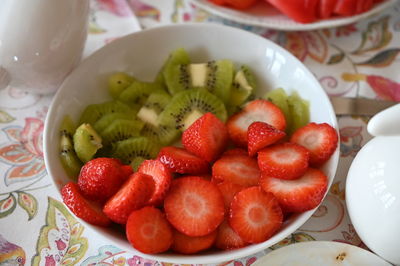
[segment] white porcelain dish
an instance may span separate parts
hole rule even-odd
[[[271,7],[261,2],[252,7],[248,10],[242,11],[216,5],[206,0],[189,0],[195,5],[214,15],[246,25],[259,26],[278,30],[289,31],[303,31],[342,26],[356,22],[379,13],[397,2],[397,0],[388,0],[376,5],[375,7],[368,11],[355,16],[333,18],[306,24],[298,23]]]
[[[309,241],[311,242],[306,242],[294,244],[275,250],[255,262],[252,266],[322,266],[337,266],[341,265],[350,266],[390,266],[390,264],[376,255],[364,249],[351,245],[337,242],[321,241]]]
[[[109,98],[106,86],[106,80],[110,73],[117,71],[125,71],[144,80],[152,80],[171,51],[183,46],[189,53],[193,61],[202,62],[209,60],[226,58],[232,60],[238,64],[248,64],[254,71],[259,83],[259,96],[271,88],[282,87],[289,91],[297,90],[302,97],[310,101],[311,120],[317,122],[324,122],[328,123],[337,129],[337,120],[330,102],[326,94],[312,73],[298,60],[288,52],[275,44],[263,38],[252,33],[231,27],[205,23],[172,25],[156,28],[132,34],[114,41],[84,60],[79,67],[72,72],[58,91],[49,110],[45,125],[44,136],[44,151],[47,170],[59,191],[68,180],[59,160],[58,144],[59,140],[59,127],[64,115],[68,114],[76,121],[87,104],[102,102]],[[215,251],[202,254],[189,256],[170,253],[152,255],[140,254],[145,257],[160,261],[178,263],[210,263],[221,262],[249,255],[264,249],[278,242],[294,231],[310,218],[314,210],[291,217],[273,237],[262,243],[231,251]],[[109,242],[126,250],[133,250],[123,234],[114,230],[101,228],[90,225],[82,221],[88,227],[92,228],[107,238]],[[332,182],[337,168],[339,154],[339,148],[322,169],[329,178],[329,186]]]

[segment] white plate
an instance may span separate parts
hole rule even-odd
[[[319,241],[309,241],[311,242],[306,242],[294,244],[275,250],[255,262],[252,266],[332,266],[336,266],[340,265],[347,266],[390,266],[390,264],[374,254],[364,249],[351,245],[337,242]]]
[[[278,30],[291,31],[295,31],[312,30],[332,27],[336,27],[350,24],[379,13],[397,2],[397,0],[388,0],[375,6],[374,8],[364,13],[355,16],[347,17],[341,17],[317,21],[312,23],[304,24],[298,23],[284,15],[275,9],[261,2],[252,7],[246,11],[240,11],[233,9],[216,5],[206,0],[189,0],[194,4],[214,15],[243,24],[257,26],[265,27]]]

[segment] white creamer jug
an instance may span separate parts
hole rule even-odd
[[[79,63],[87,36],[87,26],[89,11],[89,0],[0,0],[0,88],[10,86],[35,93],[45,94],[54,92],[72,69]]]

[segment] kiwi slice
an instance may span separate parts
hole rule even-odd
[[[112,157],[120,159],[124,164],[132,164],[132,163],[136,165],[138,160],[142,160],[140,158],[148,159],[152,159],[156,157],[160,149],[160,145],[149,138],[145,137],[134,137],[124,140],[120,141],[114,144],[113,147]]]
[[[249,100],[250,100],[254,97],[254,93],[256,86],[256,81],[255,77],[252,73],[248,66],[244,65],[236,72],[232,85],[231,92],[228,103],[228,110],[230,115],[240,110],[240,107],[244,104]]]
[[[278,88],[268,92],[264,95],[264,99],[265,99],[273,103],[281,109],[284,114],[286,120],[287,128],[286,126],[287,130],[290,126],[291,122],[291,116],[288,103],[288,96],[284,89],[282,88]]]
[[[227,112],[224,103],[216,96],[204,89],[190,89],[181,92],[174,95],[171,101],[160,115],[159,120],[160,125],[173,126],[178,130],[182,131],[188,128],[190,125],[204,114],[210,112],[216,115],[221,120],[225,122],[227,118]]]
[[[151,93],[158,91],[165,91],[162,85],[158,83],[154,83],[138,81],[135,81],[119,95],[119,100],[131,106],[134,105],[143,105]]]
[[[139,156],[137,157],[135,157],[130,164],[130,165],[133,169],[136,172],[141,164],[142,164],[142,162],[146,160],[146,158]]]
[[[299,96],[297,92],[293,92],[287,99],[290,115],[291,118],[289,126],[287,129],[288,136],[295,132],[298,128],[302,127],[309,123],[310,119],[309,106],[309,102],[303,99]]]
[[[76,130],[73,136],[74,149],[78,157],[81,161],[85,163],[92,159],[96,153],[102,146],[102,140],[98,133],[94,130],[90,124],[84,123],[79,126]]]
[[[118,98],[122,91],[126,89],[134,80],[135,79],[126,73],[122,72],[118,72],[113,74],[108,78],[108,89],[110,94],[114,99],[118,99]]]
[[[93,127],[96,131],[97,132],[101,132],[108,126],[113,122],[118,119],[129,119],[134,120],[136,117],[137,113],[139,109],[137,107],[136,110],[132,108],[129,112],[121,112],[109,113],[104,115],[94,123]]]
[[[142,121],[135,119],[136,120],[128,119],[116,119],[103,130],[100,134],[105,145],[106,145],[132,137],[136,137],[139,136],[140,132],[143,127],[144,123]]]
[[[183,48],[178,48],[169,55],[169,57],[162,68],[162,72],[164,80],[169,92],[171,95],[175,94],[181,90],[188,89],[186,80],[179,75],[180,71],[180,65],[185,65],[190,64],[190,58],[188,52]],[[159,82],[161,79],[161,77],[158,77]],[[156,79],[157,81],[157,76]]]
[[[113,100],[115,101],[108,101],[103,103],[97,104],[92,104],[87,106],[84,110],[80,118],[79,123],[80,124],[88,123],[89,124],[94,125],[97,120],[101,118],[105,114],[118,112],[127,113],[132,112],[132,109],[127,105],[118,101]]]
[[[71,119],[67,114],[63,120],[60,129],[60,157],[61,163],[66,172],[68,176],[76,180],[82,166],[82,163],[77,156],[74,149],[73,140],[73,135],[75,131],[75,125]]]

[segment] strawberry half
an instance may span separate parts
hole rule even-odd
[[[126,228],[126,234],[128,240],[134,248],[144,253],[151,254],[163,252],[168,250],[172,244],[173,240],[173,230],[162,212],[158,209],[152,206],[146,206],[131,213],[127,221]]]
[[[228,220],[224,220],[218,228],[217,231],[218,231],[216,240],[215,241],[215,246],[220,249],[227,250],[229,250],[243,247],[249,244],[243,240],[232,228],[227,221]]]
[[[275,143],[286,136],[286,132],[279,130],[268,124],[263,122],[253,122],[248,128],[247,134],[248,146],[248,152],[250,156],[254,156],[258,151],[270,145]]]
[[[257,160],[246,155],[227,155],[229,156],[224,156],[215,162],[212,168],[212,173],[213,179],[218,180],[223,180],[231,182],[245,187],[257,185],[259,180],[260,175],[260,171],[258,167]]]
[[[63,201],[67,206],[76,216],[93,225],[106,226],[110,225],[111,221],[106,215],[102,212],[101,207],[98,203],[87,200],[81,193],[79,189],[78,185],[72,182],[68,182],[61,190],[61,193]]]
[[[259,99],[250,102],[238,113],[230,117],[227,122],[227,126],[230,139],[238,146],[243,148],[247,148],[247,135],[248,127],[254,122],[259,121],[267,123],[279,130],[284,131],[286,127],[286,122],[285,117],[283,113],[280,108],[275,105],[267,100]]]
[[[247,187],[239,185],[228,181],[223,181],[219,183],[218,182],[217,186],[223,196],[224,200],[225,208],[225,213],[227,214],[229,213],[231,201],[232,201],[236,193]]]
[[[173,235],[173,243],[171,247],[171,249],[179,253],[186,254],[193,254],[207,249],[211,247],[213,244],[215,240],[217,235],[217,231],[215,230],[209,234],[204,236],[193,237],[183,234],[176,230],[174,230]]]
[[[294,212],[301,212],[313,209],[321,202],[327,190],[328,179],[323,172],[317,169],[309,168],[301,178],[293,180],[286,180],[275,178],[262,174],[260,180],[260,185],[265,191],[273,193],[276,197],[285,213]]]
[[[146,160],[138,167],[138,172],[145,173],[143,174],[149,175],[153,178],[155,185],[154,193],[153,194],[148,202],[149,205],[154,205],[156,206],[161,204],[164,199],[166,194],[170,187],[172,179],[172,174],[168,168],[164,164],[157,160]]]
[[[305,147],[310,151],[310,164],[313,166],[319,166],[326,162],[332,155],[335,151],[337,147],[338,143],[338,135],[336,131],[333,127],[326,123],[316,124],[318,123],[309,123],[309,124],[295,131],[290,140],[292,142],[296,143]]]
[[[208,162],[212,162],[216,160],[220,154],[224,151],[228,143],[228,134],[227,129],[224,123],[220,120],[212,113],[206,113],[201,117],[194,122],[188,129],[183,132],[182,137],[182,143],[186,150],[202,158]]]
[[[203,236],[209,234],[217,228],[224,218],[224,203],[222,195],[215,184],[200,177],[184,177],[173,180],[171,188],[164,201],[164,207],[167,219],[178,231],[189,236]]]
[[[283,179],[295,179],[300,177],[307,171],[309,164],[309,151],[302,146],[295,143],[291,143],[287,142],[287,143],[273,145],[266,148],[258,152],[258,165],[263,175],[265,175]]]
[[[283,215],[277,199],[272,193],[267,193],[258,186],[255,186],[244,189],[236,194],[231,204],[230,216],[228,221],[233,230],[245,241],[251,243],[259,243],[268,239],[280,228],[283,221]]]
[[[185,174],[199,175],[208,174],[210,169],[209,163],[203,159],[195,155],[194,155],[182,148],[171,146],[163,147],[160,151],[157,159],[169,168],[172,172],[176,173]]]
[[[129,176],[132,171],[128,172],[126,168],[118,159],[110,158],[97,158],[91,160],[84,165],[81,169],[78,179],[78,185],[84,196],[89,199],[94,200],[101,202],[105,202],[107,200],[116,193],[123,183]]]
[[[125,224],[128,218],[130,213],[135,210],[139,209],[145,206],[154,192],[155,184],[153,179],[151,176],[138,172],[131,176],[123,185],[115,195],[108,200],[103,208],[103,212],[113,221],[120,224]]]

